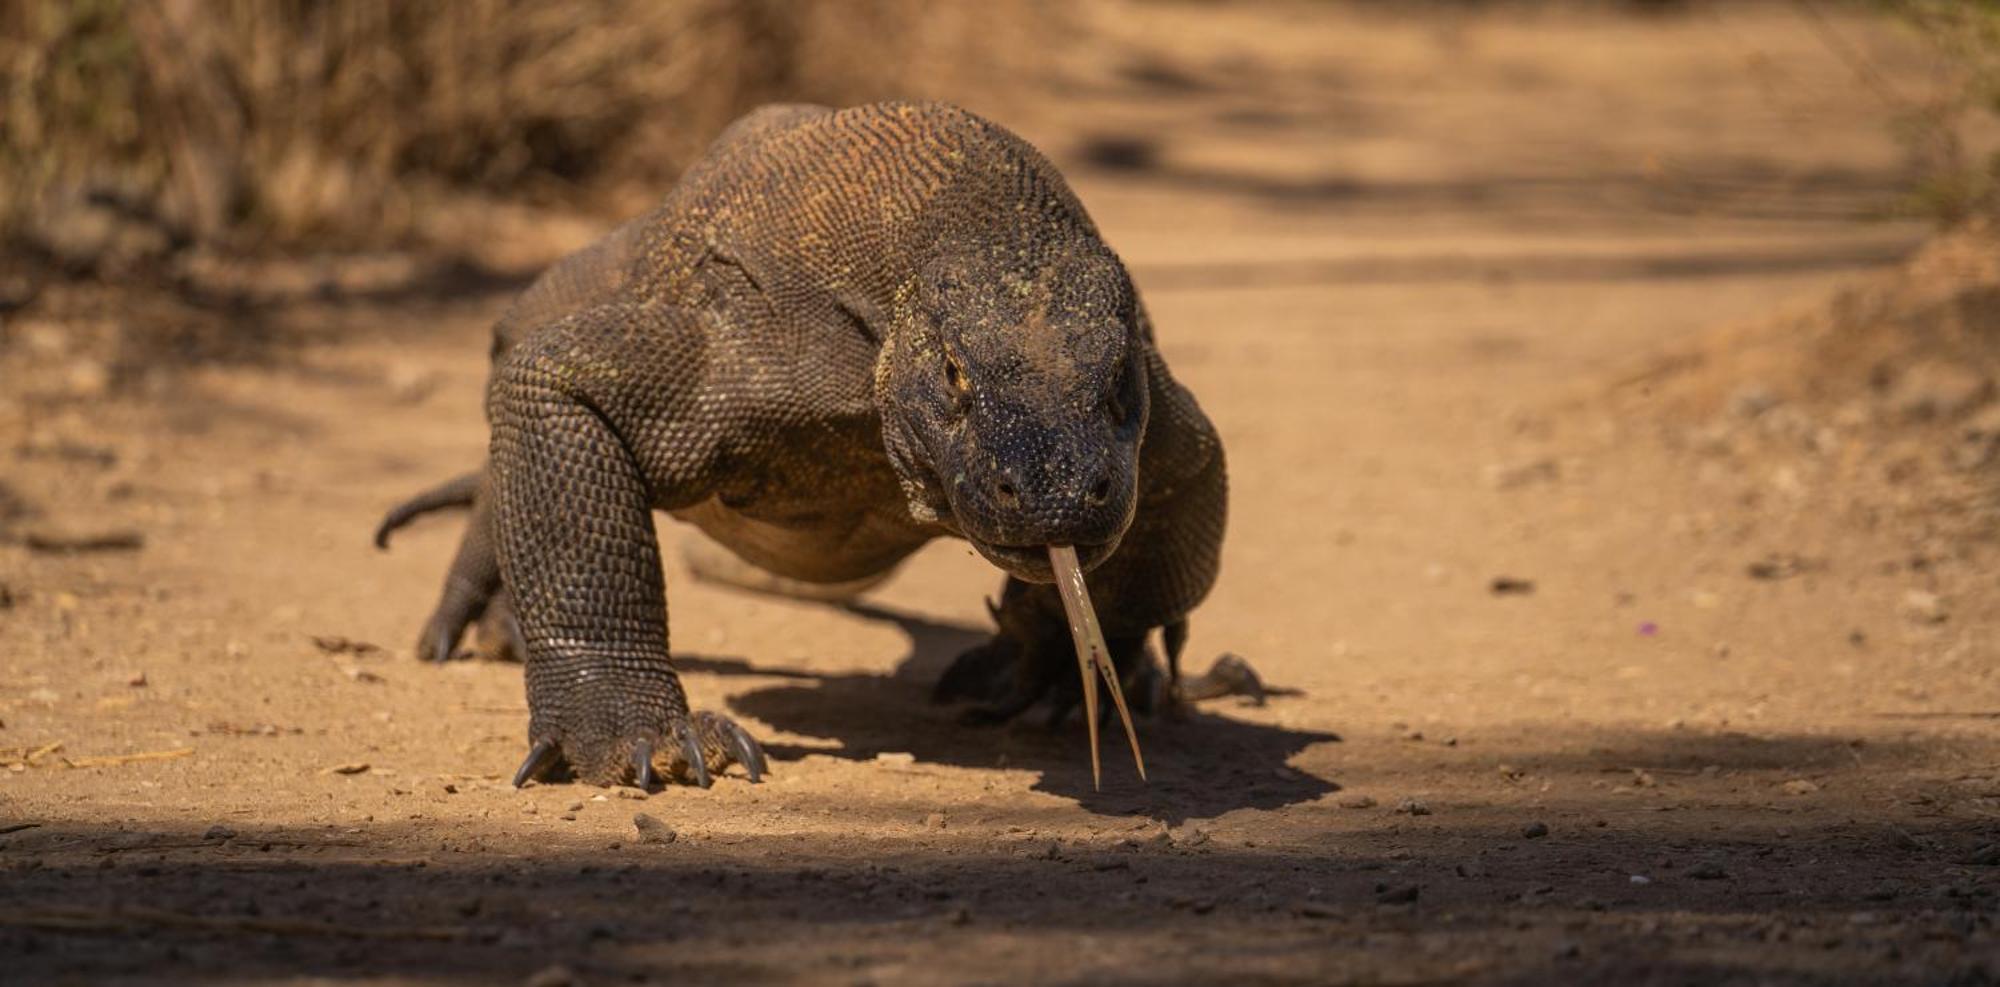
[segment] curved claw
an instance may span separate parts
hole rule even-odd
[[[519,789],[529,781],[537,779],[560,757],[556,744],[553,740],[544,739],[535,743],[513,777],[512,786]]]
[[[712,779],[699,740],[691,724],[684,721],[676,725],[675,732],[682,749],[692,783],[702,788],[711,787]]]
[[[431,648],[429,654],[425,656],[431,662],[441,664],[451,660],[454,656],[456,650],[457,636],[440,628],[435,631],[431,640]]]
[[[650,791],[657,787],[658,781],[651,759],[653,747],[650,741],[640,741],[635,745],[633,753],[634,771],[634,784],[642,790]]]
[[[726,720],[721,723],[723,737],[735,760],[744,766],[750,783],[758,783],[768,769],[767,761],[759,743],[746,730],[734,723]]]

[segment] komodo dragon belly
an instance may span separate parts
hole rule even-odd
[[[818,427],[793,435],[726,468],[713,496],[696,504],[669,512],[753,565],[780,576],[812,583],[846,582],[884,573],[942,530],[920,524],[908,515],[896,477],[880,447],[879,435],[871,435],[872,442],[853,442],[843,432],[874,429],[876,425],[856,423],[855,429]]]

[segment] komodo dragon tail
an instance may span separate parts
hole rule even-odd
[[[383,518],[374,534],[374,543],[380,549],[386,549],[393,532],[418,517],[441,509],[472,506],[483,477],[483,471],[474,471],[460,475],[421,492],[391,508]]]

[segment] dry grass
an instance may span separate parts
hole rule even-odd
[[[543,204],[590,205],[638,185],[658,191],[727,120],[759,103],[782,98],[843,103],[937,90],[938,80],[1041,51],[1049,7],[1008,4],[988,7],[903,0],[597,0],[565,4],[525,0],[212,0],[25,0],[0,7],[0,194],[16,228],[39,229],[77,200],[113,201],[188,240],[232,246],[375,244],[422,234],[424,206],[437,196],[475,194]]]

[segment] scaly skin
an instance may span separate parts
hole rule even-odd
[[[510,598],[525,656],[532,752],[523,779],[568,769],[590,783],[651,782],[654,765],[700,784],[731,760],[763,767],[753,740],[722,716],[691,713],[673,667],[653,511],[685,520],[750,564],[795,583],[866,585],[934,536],[963,537],[1008,574],[992,642],[960,658],[939,693],[991,700],[990,717],[1012,716],[1046,694],[1075,664],[1044,546],[1075,544],[1119,668],[1136,675],[1150,631],[1165,626],[1176,658],[1188,615],[1214,584],[1227,507],[1221,443],[1189,393],[1171,378],[1127,273],[1054,168],[1017,136],[951,105],[888,103],[838,111],[806,106],[768,106],[731,126],[658,208],[547,271],[497,324],[486,404],[492,438],[483,481],[455,480],[392,514],[382,533],[427,508],[470,500],[473,517],[419,654],[446,658],[469,623]]]

